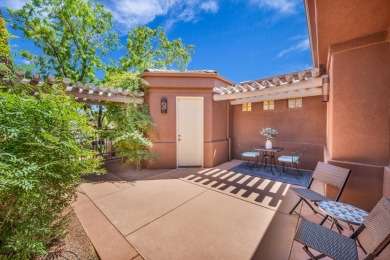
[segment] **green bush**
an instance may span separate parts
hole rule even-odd
[[[157,152],[153,151],[151,153],[152,142],[147,135],[153,132],[154,124],[148,112],[148,106],[146,105],[129,104],[123,105],[112,103],[107,106],[106,116],[108,120],[115,128],[114,130],[106,132],[108,138],[112,140],[115,147],[119,152],[119,155],[124,158],[124,162],[136,165],[137,169],[141,170],[141,162],[144,160],[153,163],[158,156]]]
[[[64,229],[64,212],[75,197],[75,192],[80,180],[81,175],[96,172],[101,160],[94,158],[92,151],[82,147],[76,138],[85,140],[94,133],[86,118],[82,113],[81,105],[73,101],[60,90],[52,90],[45,93],[40,93],[38,98],[24,91],[16,92],[12,91],[4,92],[0,91],[0,255],[15,259],[28,259],[37,254],[45,254],[48,243],[62,234]]]
[[[152,164],[158,156],[157,152],[149,150],[153,144],[148,135],[155,133],[154,124],[150,115],[146,104],[137,104],[133,103],[125,104],[112,103],[107,105],[107,109],[105,112],[105,118],[110,127],[115,129],[108,131],[102,131],[103,135],[113,141],[113,145],[118,151],[119,155],[123,157],[123,161],[127,163],[136,165],[137,169],[140,170],[142,161],[147,161]],[[147,93],[147,82],[141,78],[137,74],[121,71],[114,71],[105,76],[104,85],[116,88],[120,88],[135,93]]]

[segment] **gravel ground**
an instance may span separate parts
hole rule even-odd
[[[70,210],[69,215],[69,221],[68,226],[66,230],[67,233],[65,237],[49,250],[49,252],[59,252],[57,255],[52,253],[46,256],[37,258],[37,260],[44,259],[65,259],[74,260],[78,259],[83,260],[97,260],[99,259],[90,240],[85,232],[76,215],[73,210]]]
[[[71,251],[78,255],[80,259],[85,260],[94,260],[99,259],[89,238],[83,228],[76,215],[72,209],[69,218],[69,224],[67,230],[68,232],[64,240],[65,245],[63,249]]]

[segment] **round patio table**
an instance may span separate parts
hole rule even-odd
[[[263,153],[263,156],[262,163],[264,163],[264,167],[265,169],[267,165],[267,161],[269,160],[269,164],[271,168],[271,173],[274,174],[273,169],[273,165],[278,173],[278,171],[275,161],[275,153],[284,150],[284,148],[279,147],[267,148],[264,146],[258,146],[254,148],[255,151],[259,151]],[[265,164],[264,162],[265,159]]]

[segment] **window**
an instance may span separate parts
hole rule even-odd
[[[288,99],[288,108],[298,108],[302,107],[302,97],[297,97],[299,98],[292,98]]]
[[[263,110],[274,110],[274,100],[265,100],[267,101],[263,101]]]
[[[242,106],[242,111],[246,111],[245,112],[247,111],[251,111],[251,103],[243,103]]]

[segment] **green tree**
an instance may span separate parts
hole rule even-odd
[[[149,162],[153,162],[157,157],[157,153],[150,153],[149,150],[152,145],[152,143],[148,136],[153,130],[154,124],[148,110],[148,106],[146,104],[138,105],[134,103],[124,104],[111,103],[107,106],[107,110],[105,114],[108,124],[115,128],[113,131],[107,131],[106,134],[109,139],[111,139],[126,163],[134,163],[139,171],[141,168],[141,160],[149,160]],[[113,72],[108,75],[105,80],[105,84],[111,87],[118,88],[120,87],[126,90],[137,93],[146,92],[146,88],[147,82],[145,81],[137,75],[129,72]]]
[[[64,93],[63,88],[52,87],[45,84],[42,86],[22,84],[20,80],[14,77],[15,71],[7,59],[0,61],[1,72],[6,72],[6,80],[0,80],[0,253],[0,259],[6,257],[12,259],[32,259],[37,254],[44,254],[49,243],[64,234],[65,220],[64,216],[65,210],[75,198],[76,188],[81,180],[81,175],[99,172],[100,161],[90,149],[87,142],[89,136],[94,135],[95,131],[83,114],[82,104],[77,103]],[[6,32],[5,23],[0,23],[0,42],[4,43],[1,49],[5,56],[9,55],[8,37]],[[30,95],[33,91],[39,93],[38,97]]]
[[[80,140],[87,140],[94,132],[86,118],[82,114],[81,104],[75,102],[61,90],[45,86],[45,92],[40,91],[39,98],[30,95],[30,89],[22,84],[15,80],[15,86],[11,87],[2,85],[9,88],[7,92],[0,91],[0,254],[17,259],[31,259],[34,254],[44,254],[48,243],[53,239],[60,237],[63,233],[65,225],[64,211],[75,198],[75,191],[81,180],[81,175],[97,172],[100,161],[94,157],[94,153],[85,146],[80,145]]]
[[[144,26],[139,26],[130,31],[127,41],[126,53],[115,66],[109,67],[106,73],[104,81],[104,85],[111,87],[118,88],[127,89],[134,92],[141,91],[147,93],[146,82],[138,76],[147,68],[155,68],[159,69],[176,68],[180,70],[185,69],[191,59],[191,56],[194,52],[194,46],[190,45],[186,46],[182,43],[181,39],[170,41],[167,37],[163,28],[159,27],[154,30]],[[107,107],[106,117],[111,124],[115,126],[115,130],[107,132],[120,152],[120,154],[126,158],[126,162],[136,164],[138,169],[140,169],[142,160],[148,160],[151,162],[157,158],[157,153],[149,152],[153,142],[147,137],[154,131],[154,125],[148,110],[148,106],[144,104],[140,105],[132,104],[121,106],[117,104],[112,104]]]
[[[150,68],[159,69],[167,69],[176,68],[180,70],[185,69],[191,59],[191,56],[194,52],[194,46],[192,45],[185,46],[182,42],[180,38],[172,41],[169,41],[164,29],[161,26],[154,30],[145,26],[140,26],[131,30],[128,36],[126,50],[126,55],[120,59],[120,69],[132,72],[142,72],[146,69]]]
[[[6,23],[2,16],[1,9],[0,12],[0,59],[1,57],[2,61],[6,61],[10,59],[11,55],[10,54],[10,48],[8,42],[9,34],[6,27]]]
[[[95,73],[96,69],[103,68],[104,64],[99,55],[106,55],[108,51],[114,49],[118,41],[117,35],[111,32],[113,26],[111,13],[105,10],[103,4],[92,0],[35,0],[26,3],[21,9],[17,10],[7,9],[12,17],[9,22],[13,28],[21,31],[25,37],[34,41],[35,45],[41,49],[44,54],[36,56],[27,51],[22,52],[23,56],[34,61],[41,73],[44,74],[55,71],[59,77],[66,77],[70,79],[74,82],[79,81],[87,81],[94,82],[96,78]]]

